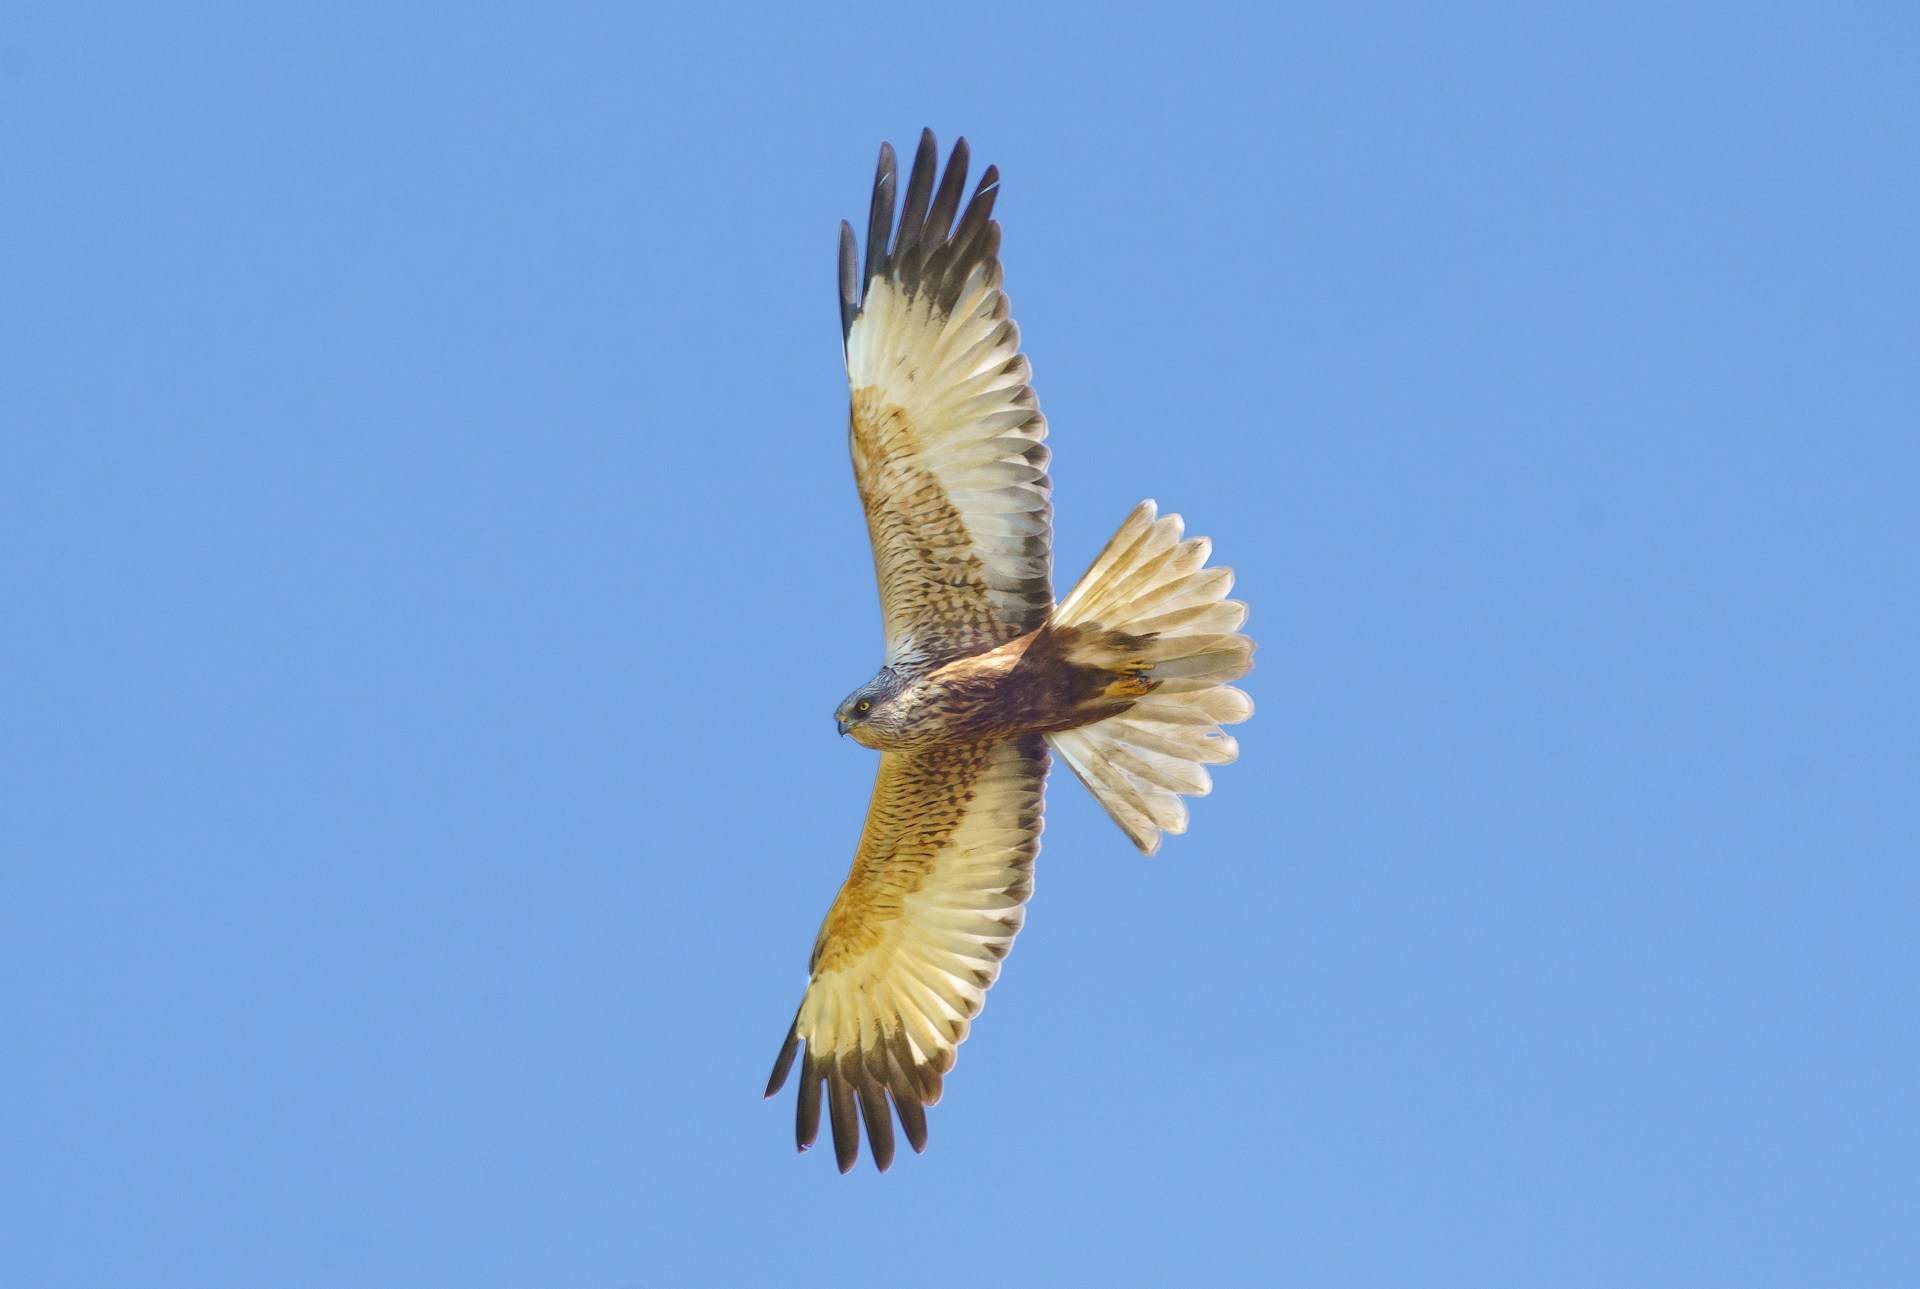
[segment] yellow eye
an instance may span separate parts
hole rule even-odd
[[[856,704],[856,711],[860,713],[864,713],[870,710],[871,704],[868,700],[862,700]]]

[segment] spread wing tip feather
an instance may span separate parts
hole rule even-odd
[[[784,1087],[796,1055],[800,1040],[798,1032],[798,1018],[790,1029],[769,1078],[763,1099],[771,1099]]]
[[[798,1151],[804,1153],[814,1144],[818,1136],[821,1101],[821,1081],[810,1047],[802,1059],[802,1074],[796,1100],[796,1144]]]
[[[856,239],[851,224],[843,219],[840,229],[838,264],[840,307],[844,341],[850,332],[859,308],[861,287],[858,268]]]
[[[866,284],[884,271],[894,214],[897,164],[891,143],[882,142],[871,201],[864,278]],[[865,291],[863,286],[862,299],[864,303]]]
[[[895,1158],[894,1117],[914,1152],[923,1154],[929,1141],[924,1101],[917,1094],[922,1089],[902,1087],[903,1078],[886,1078],[882,1073],[867,1069],[856,1053],[848,1058],[827,1057],[817,1061],[809,1047],[794,1030],[782,1047],[765,1095],[774,1096],[784,1085],[797,1053],[804,1052],[796,1108],[796,1147],[803,1154],[818,1140],[823,1101],[829,1123],[838,1170],[844,1175],[857,1163],[862,1126],[877,1170],[886,1173]]]
[[[853,1085],[844,1077],[835,1077],[837,1071],[830,1069],[827,1081],[827,1100],[837,1166],[842,1174],[849,1172],[858,1159],[859,1150],[857,1110],[855,1106]]]
[[[928,290],[943,311],[950,310],[975,266],[996,264],[1000,237],[990,218],[999,187],[998,167],[988,166],[962,211],[970,154],[965,137],[957,138],[936,190],[934,179],[939,171],[937,145],[930,128],[921,134],[896,223],[899,165],[891,143],[882,143],[875,174],[863,258],[854,243],[851,226],[843,226],[840,262],[843,336],[866,305],[875,279],[894,280],[912,295]],[[849,288],[849,275],[859,279]]]

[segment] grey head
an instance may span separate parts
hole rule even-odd
[[[841,735],[853,734],[857,741],[867,742],[862,733],[880,734],[888,726],[891,717],[898,714],[889,705],[906,687],[906,680],[889,667],[883,667],[871,680],[848,695],[835,712],[836,727]]]

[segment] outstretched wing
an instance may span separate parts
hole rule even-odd
[[[935,192],[936,150],[931,131],[923,133],[895,231],[895,157],[883,144],[873,197],[864,267],[857,262],[853,230],[843,222],[840,255],[841,308],[851,396],[851,453],[873,545],[889,664],[932,665],[1006,642],[1042,624],[1051,606],[1050,561],[1051,514],[1045,431],[1002,283],[998,225],[990,216],[998,185],[997,170],[988,167],[963,214],[959,211],[969,157],[964,139],[958,142]]]
[[[802,1046],[795,1138],[803,1152],[817,1139],[824,1081],[838,1165],[844,1174],[857,1159],[859,1121],[863,1116],[876,1164],[884,1172],[894,1155],[891,1105],[915,1151],[926,1147],[925,1106],[939,1101],[944,1077],[1022,923],[1040,836],[1048,755],[1043,737],[1027,735],[1000,743],[944,746],[920,753],[884,753],[865,828],[850,875],[829,911],[813,951],[809,986],[767,1086],[769,1098],[781,1089]]]

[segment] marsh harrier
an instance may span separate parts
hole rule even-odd
[[[836,710],[838,731],[881,753],[877,781],[850,874],[827,914],[812,951],[809,985],[766,1088],[774,1096],[800,1057],[796,1142],[804,1152],[816,1139],[824,1100],[842,1173],[856,1162],[861,1119],[879,1169],[893,1160],[895,1117],[915,1151],[925,1149],[926,1115],[1023,921],[1039,844],[1049,749],[1060,756],[1143,853],[1187,826],[1186,797],[1210,791],[1209,765],[1234,761],[1238,744],[1220,729],[1252,714],[1248,697],[1228,684],[1250,670],[1254,642],[1240,633],[1247,607],[1228,598],[1231,570],[1205,567],[1211,544],[1147,501],[1134,510],[1071,593],[1056,605],[1050,579],[1051,506],[1046,430],[1002,285],[999,226],[991,217],[999,176],[990,166],[963,207],[968,145],[958,141],[939,180],[935,141],[923,133],[895,221],[897,170],[892,148],[882,145],[863,261],[851,225],[841,225],[839,280],[853,467],[871,535],[884,627],[885,665]]]

